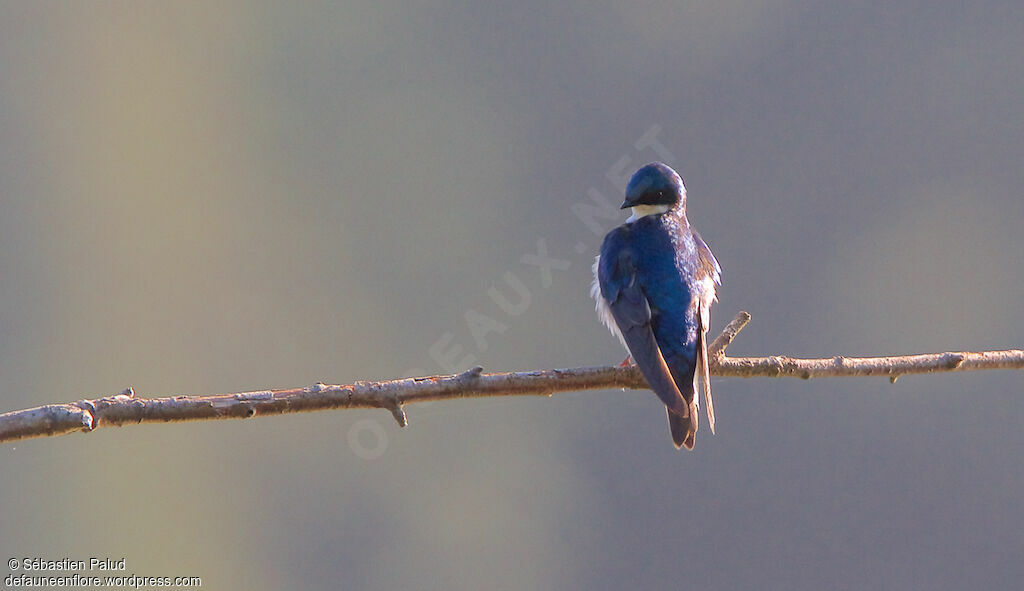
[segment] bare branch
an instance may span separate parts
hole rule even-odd
[[[47,405],[0,415],[0,443],[133,424],[240,418],[344,408],[381,408],[390,411],[401,427],[408,425],[403,405],[431,401],[500,396],[549,396],[556,393],[600,389],[647,389],[648,385],[636,367],[614,367],[610,366],[509,373],[483,374],[480,366],[459,374],[339,385],[316,384],[310,387],[203,396],[180,396],[161,398],[138,398],[130,387],[117,395],[65,404]],[[709,347],[711,375],[722,377],[797,377],[805,379],[817,377],[885,376],[894,381],[900,375],[990,369],[1024,369],[1024,350],[973,352],[955,352],[889,357],[802,359],[778,356],[766,357],[726,357],[724,350],[751,318],[746,312],[740,312]]]

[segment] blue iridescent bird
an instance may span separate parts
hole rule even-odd
[[[631,208],[632,214],[625,223],[607,233],[594,266],[595,281],[591,291],[601,320],[622,342],[653,390],[667,407],[669,425],[675,446],[693,449],[698,423],[697,381],[702,381],[710,430],[714,433],[715,419],[708,371],[707,342],[710,308],[716,297],[716,286],[720,284],[720,266],[708,247],[689,223],[685,215],[686,193],[682,178],[670,167],[659,161],[641,167],[628,183],[622,209]]]

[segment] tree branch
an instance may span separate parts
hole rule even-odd
[[[550,396],[554,393],[612,388],[647,389],[648,385],[635,365],[623,368],[609,366],[508,373],[483,374],[480,366],[459,374],[339,385],[316,384],[310,387],[203,396],[179,396],[149,399],[136,397],[131,388],[113,396],[15,411],[0,415],[0,443],[131,424],[241,418],[345,408],[382,408],[390,411],[401,427],[408,425],[403,406],[418,402],[499,396]],[[890,357],[801,359],[781,356],[761,357],[726,357],[725,350],[750,319],[749,313],[740,312],[708,347],[711,374],[722,377],[797,377],[805,379],[820,377],[887,376],[894,382],[900,375],[988,369],[1024,369],[1024,350],[939,353]]]

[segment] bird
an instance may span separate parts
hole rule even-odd
[[[698,378],[702,383],[710,431],[715,432],[715,418],[709,378],[707,343],[711,304],[717,299],[717,287],[721,285],[721,267],[707,245],[686,218],[686,191],[683,180],[677,172],[663,162],[652,162],[639,168],[628,182],[620,209],[630,208],[632,214],[624,223],[608,232],[593,265],[594,281],[591,290],[600,320],[622,343],[632,358],[654,392],[666,406],[671,435],[676,448],[693,449],[698,425]]]

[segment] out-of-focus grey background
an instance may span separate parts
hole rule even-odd
[[[600,235],[626,216],[587,218],[584,204],[621,199],[621,178],[645,162],[663,158],[683,174],[689,190],[689,212],[725,269],[714,331],[743,308],[754,315],[732,354],[862,355],[1020,347],[1024,342],[1024,173],[1024,14],[1017,2],[832,3],[728,0],[680,3],[410,3],[211,4],[5,3],[0,8],[0,396],[3,411],[116,393],[128,385],[144,396],[229,392],[441,373],[475,364],[497,371],[618,363],[624,351],[597,321],[587,289]],[[1024,577],[1024,374],[1007,371],[887,379],[715,380],[719,435],[701,430],[692,454],[672,449],[662,406],[651,393],[611,391],[411,406],[405,431],[384,412],[340,411],[242,421],[131,427],[0,446],[1,557],[125,557],[129,574],[202,576],[206,588],[715,589],[1011,588]],[[523,258],[540,250],[560,262],[547,272]]]

